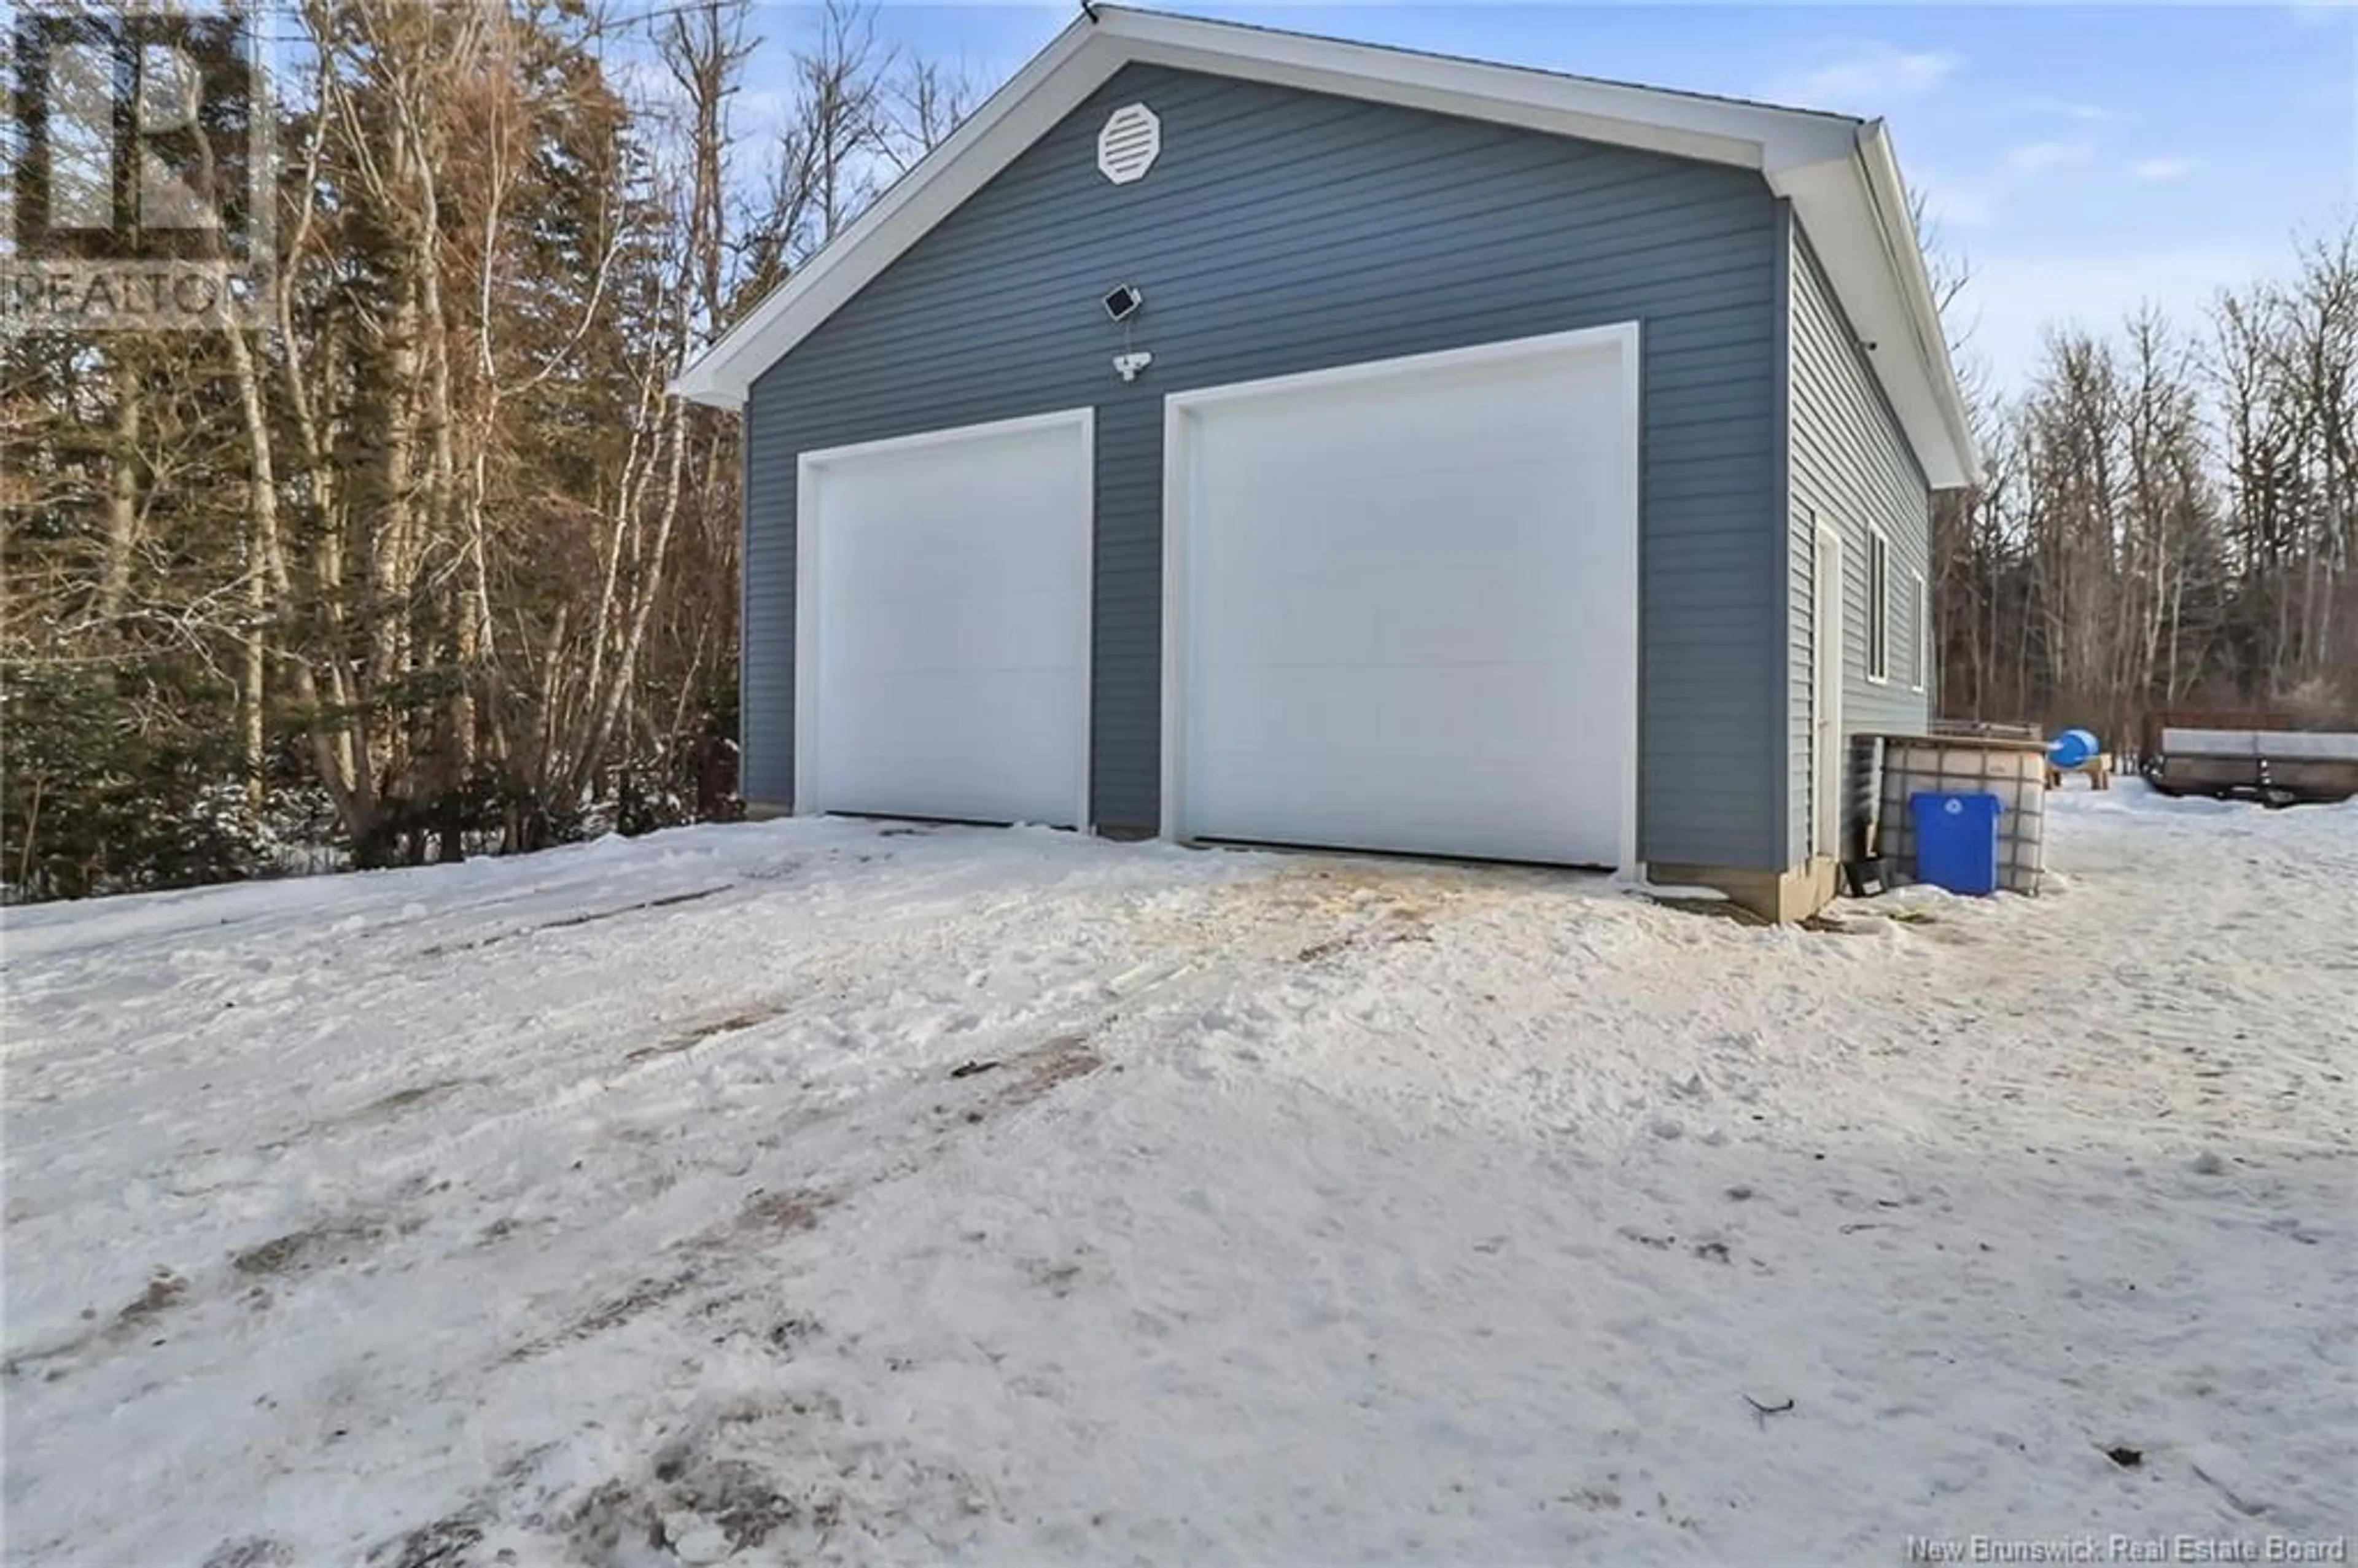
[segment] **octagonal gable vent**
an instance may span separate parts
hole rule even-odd
[[[1161,140],[1159,117],[1143,103],[1132,103],[1115,110],[1102,128],[1098,142],[1098,168],[1106,179],[1118,185],[1134,182],[1146,175],[1159,155]]]

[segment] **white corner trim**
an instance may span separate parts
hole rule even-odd
[[[1081,643],[1078,650],[1080,737],[1075,828],[1085,833],[1092,828],[1091,728],[1094,664],[1095,408],[1085,406],[806,451],[798,456],[796,475],[794,815],[823,815],[816,804],[819,622],[816,594],[820,535],[808,526],[821,474],[827,465],[896,451],[914,451],[968,440],[1076,427],[1081,436],[1082,460],[1076,509],[1081,524]]]
[[[1621,484],[1616,507],[1629,566],[1628,666],[1638,684],[1629,695],[1621,742],[1624,762],[1619,791],[1618,876],[1643,876],[1639,851],[1640,707],[1642,693],[1642,548],[1640,524],[1643,384],[1641,324],[1631,321],[1204,387],[1169,395],[1164,399],[1162,636],[1161,835],[1178,843],[1189,841],[1184,787],[1188,522],[1191,515],[1185,438],[1188,419],[1206,407],[1271,395],[1610,347],[1617,355],[1621,382]]]
[[[1095,407],[1091,406],[1074,410],[1080,428],[1082,454],[1076,507],[1080,526],[1080,632],[1076,660],[1080,684],[1078,709],[1077,784],[1075,830],[1085,835],[1094,832],[1092,752],[1095,656],[1095,532],[1097,516],[1095,481]]]
[[[1182,666],[1185,654],[1187,520],[1191,511],[1183,444],[1187,418],[1201,395],[1180,394],[1164,398],[1163,460],[1160,793],[1159,836],[1174,842],[1187,842],[1183,789],[1185,735]]]
[[[1845,721],[1843,711],[1847,654],[1845,560],[1846,547],[1840,527],[1811,510],[1812,543],[1811,590],[1812,615],[1809,845],[1812,855],[1834,855],[1840,849],[1844,762],[1842,738]],[[1823,730],[1833,735],[1833,757],[1821,755],[1819,735]],[[1830,555],[1833,576],[1827,578]]]
[[[722,407],[741,408],[752,383],[919,239],[1130,62],[1150,63],[1337,94],[1760,170],[1775,192],[1790,200],[1854,327],[1879,347],[1869,358],[1930,482],[1940,489],[1973,481],[1979,464],[1884,128],[1845,116],[1739,102],[1099,5],[1097,23],[1077,18],[982,104],[971,118],[676,378],[674,394]]]
[[[819,625],[816,600],[818,579],[818,533],[810,526],[818,489],[818,468],[811,452],[798,458],[796,480],[795,620],[793,812],[796,816],[822,815],[816,802]]]
[[[1623,469],[1620,507],[1629,561],[1628,666],[1636,681],[1629,698],[1623,738],[1626,761],[1622,773],[1621,874],[1641,880],[1647,875],[1639,847],[1641,806],[1641,712],[1644,691],[1643,615],[1644,565],[1641,507],[1643,452],[1643,335],[1641,324],[1635,320],[1603,330],[1617,336],[1621,362],[1623,401]]]

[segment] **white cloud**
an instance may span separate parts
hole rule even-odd
[[[2156,182],[2174,180],[2190,173],[2199,167],[2195,159],[2178,157],[2157,157],[2140,160],[2131,165],[2131,173],[2139,180]]]
[[[1998,191],[1987,182],[1969,179],[1928,176],[1912,180],[1911,185],[1923,195],[1928,217],[1936,227],[1967,229],[1985,228],[1996,218]]]
[[[1776,77],[1763,90],[1764,98],[1801,107],[1872,113],[1898,101],[1928,94],[1952,75],[1963,62],[1956,56],[1942,52],[1905,50],[1882,42],[1851,46],[1813,64]]]
[[[2091,142],[2050,140],[2015,145],[2006,149],[1994,164],[1974,174],[1926,170],[1914,183],[1923,193],[1930,216],[1936,224],[1955,230],[1981,230],[1995,224],[2001,211],[2016,194],[2035,180],[2063,169],[2083,166],[2093,161],[2096,149]]]
[[[2018,174],[2028,175],[2087,162],[2093,149],[2083,142],[2044,141],[2016,146],[2007,149],[2004,158],[2006,168]]]
[[[2192,333],[2207,330],[2208,309],[2220,288],[2240,287],[2268,274],[2281,261],[2266,248],[2223,245],[2169,248],[2108,254],[2054,256],[1973,253],[1973,274],[1959,302],[1963,319],[1974,323],[1968,348],[1989,365],[1996,389],[2010,394],[2025,389],[2041,357],[2044,335],[2050,327],[2075,324],[2101,333],[2116,330],[2125,316],[2147,301],[2158,306],[2175,325]]]
[[[2013,107],[2024,113],[2052,116],[2089,124],[2118,123],[2133,118],[2121,111],[2089,102],[2045,96],[2026,96],[2013,101]]]

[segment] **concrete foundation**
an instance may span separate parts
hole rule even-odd
[[[1831,857],[1819,857],[1780,872],[1752,869],[1657,863],[1648,865],[1649,879],[1655,883],[1711,887],[1723,892],[1741,907],[1777,922],[1797,922],[1810,917],[1839,893],[1839,866]],[[1098,836],[1115,841],[1139,841],[1157,838],[1158,830],[1152,826],[1104,824],[1092,829]],[[748,821],[770,820],[792,815],[791,808],[776,803],[747,801],[743,818]]]
[[[1660,884],[1708,886],[1719,890],[1742,907],[1776,922],[1796,922],[1808,918],[1832,901],[1839,892],[1839,867],[1832,857],[1814,857],[1806,863],[1782,871],[1713,866],[1649,863],[1648,880]]]

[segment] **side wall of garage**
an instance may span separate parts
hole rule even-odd
[[[1787,718],[1792,757],[1786,829],[1789,860],[1798,862],[1807,852],[1811,807],[1812,628],[1815,530],[1821,520],[1833,524],[1842,540],[1844,617],[1842,719],[1845,732],[1923,731],[1929,720],[1931,673],[1927,667],[1915,585],[1930,577],[1930,489],[1906,438],[1798,220],[1790,222],[1790,635],[1788,643]],[[1871,677],[1867,659],[1870,614],[1869,537],[1878,531],[1887,542],[1887,669],[1881,679]],[[1844,838],[1860,827],[1845,789]]]
[[[742,694],[748,797],[791,805],[796,453],[804,450],[1080,406],[1097,408],[1092,783],[1099,827],[1152,829],[1159,818],[1163,398],[1180,390],[1634,319],[1643,325],[1641,855],[1651,861],[1771,869],[1785,866],[1784,518],[1779,379],[1785,305],[1776,202],[1757,173],[1412,111],[1155,67],[1131,66],[1026,152],[757,382],[750,397]],[[1162,117],[1162,155],[1143,180],[1116,187],[1098,173],[1094,143],[1108,113],[1135,101]],[[1107,320],[1098,298],[1120,282],[1141,287],[1147,302],[1128,330]],[[1109,361],[1130,347],[1153,352],[1152,368],[1125,385]]]

